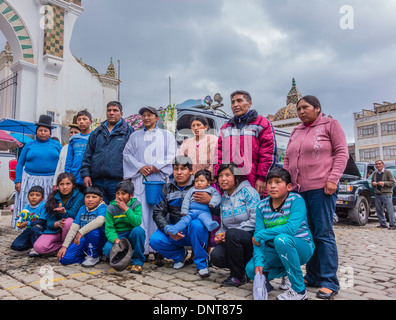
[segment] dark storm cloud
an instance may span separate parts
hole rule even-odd
[[[373,102],[394,101],[396,46],[394,35],[396,21],[393,17],[396,6],[391,0],[372,1],[286,0],[273,1],[237,0],[188,1],[178,0],[128,1],[118,0],[83,0],[86,10],[77,21],[72,40],[72,52],[102,72],[106,71],[111,56],[116,61],[120,58],[122,65],[122,99],[128,113],[134,113],[143,105],[165,106],[168,102],[168,76],[172,77],[172,102],[179,103],[190,98],[196,99],[218,92],[222,93],[229,109],[229,93],[240,88],[251,91],[256,108],[264,115],[273,114],[286,103],[286,96],[291,87],[291,81],[294,76],[302,94],[315,94],[321,100],[326,113],[330,114],[342,124],[349,140],[353,140],[353,112],[358,112],[363,108],[371,108]],[[340,26],[340,8],[344,5],[350,5],[354,11],[354,30],[343,30]]]

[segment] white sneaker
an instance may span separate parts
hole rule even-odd
[[[205,278],[210,276],[210,272],[209,268],[203,268],[205,269],[200,269],[198,272],[201,278]]]
[[[28,255],[30,256],[28,257],[37,257],[40,255],[33,249],[31,249],[31,250]]]
[[[308,298],[307,292],[306,290],[304,294],[299,294],[296,292],[291,288],[290,289],[281,294],[277,296],[277,300],[307,300]]]
[[[184,259],[181,261],[177,263],[174,263],[173,268],[174,269],[178,269],[176,270],[183,268],[185,266],[185,262],[188,254],[188,252],[186,249],[185,252]]]
[[[284,290],[289,290],[291,287],[291,283],[288,277],[289,276],[284,276],[282,279],[282,281],[279,287],[279,289]]]
[[[82,261],[82,266],[85,267],[90,268],[88,267],[93,267],[100,261],[99,257],[95,258],[94,258],[91,256],[87,256],[83,262]]]

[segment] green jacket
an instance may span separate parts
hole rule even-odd
[[[113,244],[115,239],[119,238],[118,232],[123,232],[131,230],[142,223],[142,205],[136,198],[132,198],[130,202],[126,205],[130,208],[125,212],[120,209],[115,200],[111,202],[107,208],[105,223],[105,233],[108,240]]]

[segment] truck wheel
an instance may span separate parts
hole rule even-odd
[[[355,207],[349,210],[348,212],[348,216],[351,221],[356,224],[362,226],[366,225],[368,223],[369,213],[369,205],[367,199],[363,196],[359,196],[356,203]]]

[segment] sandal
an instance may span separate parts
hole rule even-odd
[[[134,274],[141,274],[142,272],[142,266],[136,265],[132,265],[131,270],[130,272]]]

